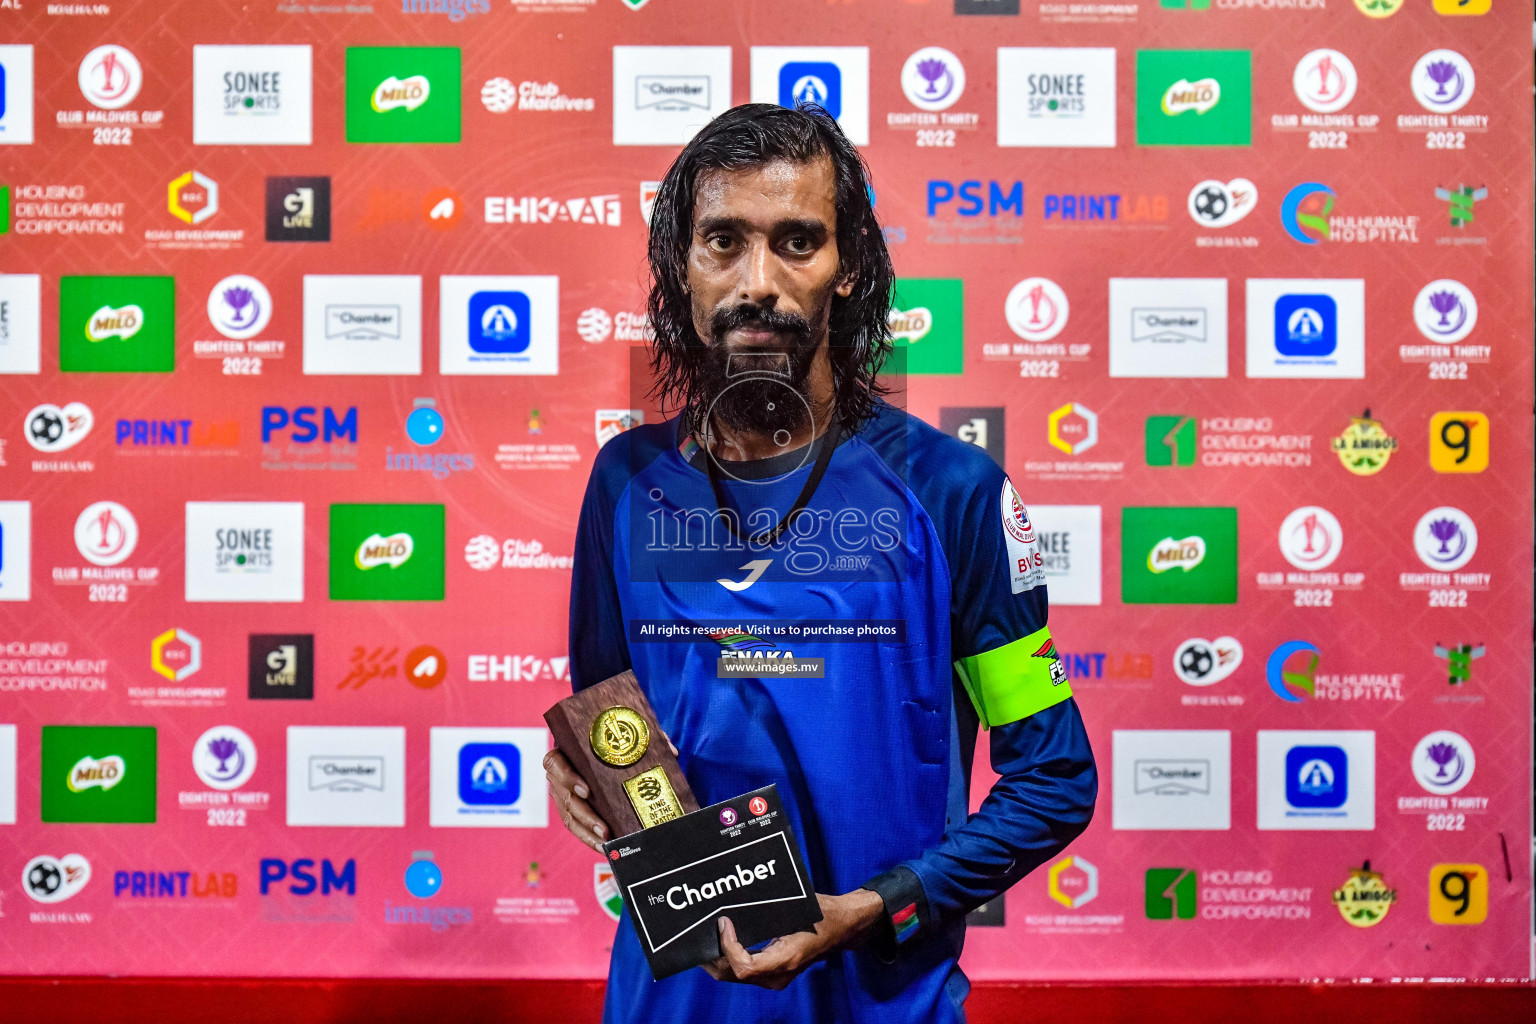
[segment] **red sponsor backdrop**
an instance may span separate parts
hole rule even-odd
[[[972,928],[963,964],[978,979],[1425,977],[1510,978],[1530,976],[1531,514],[1531,58],[1528,9],[1502,3],[1484,16],[1444,17],[1422,1],[1379,19],[1344,1],[1308,8],[1025,5],[1020,15],[962,17],[947,2],[741,3],[492,4],[461,19],[376,5],[123,3],[0,8],[0,43],[33,46],[35,142],[0,148],[0,176],[16,203],[60,185],[122,228],[109,234],[32,233],[19,208],[0,244],[0,270],[41,276],[41,373],[2,376],[3,499],[31,503],[31,600],[0,604],[0,637],[7,645],[0,719],[17,726],[17,823],[0,827],[0,951],[11,974],[602,977],[614,926],[594,892],[594,859],[558,828],[446,829],[429,827],[430,726],[539,726],[541,711],[565,693],[567,568],[473,568],[464,555],[472,537],[568,556],[600,410],[634,407],[628,341],[581,339],[579,315],[639,313],[645,282],[640,182],[661,178],[677,147],[613,145],[614,45],[730,46],[733,100],[748,100],[751,46],[868,46],[869,161],[900,277],[964,279],[964,374],[910,378],[907,408],[937,424],[941,407],[1003,407],[1008,470],[1028,504],[1102,507],[1102,604],[1056,608],[1052,622],[1101,763],[1101,809],[1071,853],[1096,869],[1097,895],[1083,902],[1082,867],[1063,866],[1057,899],[1044,868],[1007,893],[1003,926]],[[1360,379],[1254,380],[1244,376],[1244,280],[1251,278],[1364,278],[1365,367]],[[185,501],[303,502],[304,602],[191,604],[183,599]],[[308,44],[314,49],[311,145],[194,146],[192,48],[196,44]],[[285,732],[289,726],[406,726],[404,828],[285,826]],[[558,275],[558,375],[448,377],[438,374],[439,275]],[[423,277],[421,375],[321,376],[302,372],[304,274],[415,274]],[[1114,47],[1117,144],[1109,149],[998,146],[997,46]],[[1229,370],[1220,380],[1111,378],[1109,278],[1226,278]],[[1232,827],[1218,832],[1113,829],[1114,730],[1229,730]],[[1375,828],[1340,832],[1258,830],[1258,730],[1373,730]],[[328,601],[328,506],[343,502],[424,502],[446,506],[446,569],[443,601]],[[1121,598],[1121,508],[1210,504],[1238,508],[1238,602],[1225,605],[1124,605]],[[462,64],[462,141],[442,146],[345,142],[344,56],[347,46],[458,46]],[[153,725],[159,743],[155,824],[40,823],[40,726]],[[171,375],[59,372],[61,275],[174,275],[177,367]],[[1232,49],[1252,52],[1252,145],[1156,147],[1136,145],[1138,49]],[[1147,466],[1146,418],[1194,416],[1203,436],[1242,433],[1227,420],[1270,420],[1260,432],[1311,438],[1306,464]],[[278,470],[261,444],[262,408],[357,407],[356,469]],[[54,572],[79,565],[72,524],[100,499],[130,507],[141,533],[130,567],[159,569],[117,601]],[[261,755],[245,791],[271,794],[238,825],[220,825],[179,794],[207,792],[192,770],[193,742],[219,724],[243,728]],[[107,42],[127,46],[143,66],[143,88],[129,109],[164,113],[122,138],[58,121],[58,112],[88,109],[76,77],[85,54]],[[927,45],[950,49],[968,71],[960,110],[979,117],[933,148],[886,116],[913,112],[899,76],[908,55]],[[197,355],[210,289],[232,273],[256,276],[273,297],[261,368]],[[1421,287],[1449,277],[1475,293],[1486,360],[1438,370],[1399,351],[1423,343],[1412,310]],[[1350,111],[1373,113],[1339,138],[1274,119],[1305,112],[1291,86],[1297,60],[1322,46],[1347,52],[1360,80]],[[1348,538],[1340,568],[1364,579],[1296,590],[1266,575],[1290,571],[1275,539],[1288,512],[1309,504],[1330,509]],[[1456,50],[1475,68],[1474,122],[1437,140],[1397,118],[1424,113],[1409,85],[1415,60],[1438,47]],[[1281,198],[1302,181],[1331,186],[1338,216],[1418,218],[1411,240],[1294,242],[1281,223]],[[1072,302],[1063,342],[1088,345],[1083,360],[1019,357],[1003,306],[1015,283],[1037,275],[1059,283]],[[971,244],[951,243],[953,218],[927,216],[931,181],[1024,183],[1024,217]],[[1439,505],[1472,515],[1480,541],[1468,585],[1415,590],[1414,524]],[[1410,767],[1416,743],[1438,729],[1464,736],[1478,759],[1463,811],[1433,818],[1398,801],[1426,795]],[[314,634],[313,700],[247,700],[247,635]],[[332,240],[308,245],[265,241],[265,178],[329,176]],[[210,706],[153,706],[132,691],[165,683],[151,668],[151,639],[178,627],[201,639],[201,671],[186,684],[227,691]],[[166,210],[168,184],[193,169],[218,183],[219,211],[198,228],[244,232],[230,247],[170,248],[148,233],[186,228]],[[259,894],[261,860],[355,860],[356,894],[301,900]],[[1487,470],[1443,475],[1430,467],[1430,418],[1440,411],[1476,411],[1492,423]],[[485,197],[616,197],[617,223],[486,224]],[[474,468],[447,476],[386,470],[387,454],[410,451],[405,419],[425,396],[444,417],[443,452],[473,454]],[[1240,178],[1257,187],[1255,212],[1224,232],[1251,242],[1216,248],[1184,208],[1195,182]],[[1479,864],[1489,875],[1487,921],[1467,928],[1431,922],[1431,868]],[[94,410],[94,430],[67,453],[40,457],[24,438],[29,409],[76,401]],[[1227,635],[1242,642],[1243,665],[1215,687],[1191,689],[1172,671],[1182,641]],[[1300,638],[1320,649],[1318,697],[1285,703],[1265,681],[1269,652]],[[1366,409],[1400,445],[1381,473],[1354,475],[1327,448]],[[1367,859],[1397,900],[1380,924],[1356,930],[1332,906],[1332,896]],[[34,902],[20,874],[35,856],[88,858],[93,880],[64,903]],[[479,95],[496,76],[594,100],[592,111],[490,111]],[[1074,401],[1098,415],[1092,473],[1050,444],[1047,414]],[[155,449],[116,444],[117,420],[189,420],[216,444]],[[1147,872],[1160,867],[1195,873],[1195,916],[1150,919]],[[116,871],[191,872],[208,897],[138,898],[112,884]],[[42,643],[105,687],[60,689],[20,682]],[[1046,196],[1120,196],[1115,220],[1046,218]],[[440,651],[448,675],[432,689],[405,680],[406,653],[424,645]],[[435,897],[416,899],[403,882],[415,852],[429,850],[444,879]],[[386,919],[399,904],[471,911],[441,930]],[[1435,646],[1483,645],[1468,680],[1452,688]],[[1487,188],[1461,227],[1436,189]],[[516,657],[514,678],[471,679],[475,656]],[[39,471],[36,458],[72,461],[73,472]],[[445,196],[458,216],[429,216]]]

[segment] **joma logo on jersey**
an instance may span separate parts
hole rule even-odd
[[[109,755],[99,759],[88,756],[83,757],[71,768],[68,779],[68,787],[71,792],[80,792],[92,788],[99,788],[105,791],[110,790],[123,779],[126,767],[124,759],[117,755]]]
[[[393,568],[398,568],[410,559],[414,546],[412,535],[401,532],[384,537],[376,533],[364,540],[357,551],[354,561],[360,570],[369,570],[385,564]]]
[[[1157,543],[1149,553],[1147,566],[1154,573],[1160,573],[1175,569],[1183,569],[1186,573],[1202,563],[1206,554],[1206,543],[1201,536],[1191,536],[1178,540],[1168,536]]]

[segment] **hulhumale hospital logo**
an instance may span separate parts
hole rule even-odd
[[[1296,186],[1287,193],[1282,202],[1281,213],[1282,226],[1291,238],[1304,244],[1313,245],[1330,237],[1330,228],[1328,218],[1333,209],[1336,193],[1324,183],[1306,182]]]
[[[1315,696],[1315,679],[1320,653],[1318,648],[1306,641],[1295,640],[1282,643],[1271,654],[1266,664],[1266,678],[1271,689],[1281,700],[1293,703],[1302,702],[1303,698],[1295,694],[1293,690],[1303,692],[1310,696]],[[1310,655],[1302,666],[1288,670],[1286,665],[1297,654]]]

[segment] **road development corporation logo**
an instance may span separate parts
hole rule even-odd
[[[460,140],[461,94],[460,50],[456,47],[347,47],[345,59],[346,141],[354,143],[456,143]]]
[[[1457,343],[1469,335],[1477,323],[1478,309],[1476,298],[1468,287],[1458,281],[1450,279],[1439,279],[1424,286],[1415,298],[1413,309],[1414,321],[1420,332],[1431,341],[1449,344]]]
[[[1248,215],[1256,206],[1257,190],[1253,183],[1245,178],[1235,178],[1225,182],[1215,179],[1208,179],[1197,183],[1190,192],[1187,204],[1189,214],[1196,223],[1206,228],[1222,228],[1238,222]]]
[[[1460,734],[1447,730],[1440,730],[1424,736],[1415,747],[1410,765],[1419,784],[1428,793],[1445,796],[1459,792],[1471,782],[1476,764],[1476,758],[1471,744]]]
[[[256,769],[257,759],[256,746],[247,733],[235,727],[225,725],[212,728],[204,732],[193,745],[192,758],[193,767],[200,780],[211,789],[226,791],[238,789],[250,779]]]
[[[1053,863],[1048,870],[1048,892],[1051,898],[1070,909],[1077,909],[1091,901],[1099,894],[1099,875],[1097,867],[1079,855],[1068,855]]]
[[[1415,98],[1423,108],[1434,112],[1449,113],[1462,109],[1472,98],[1476,83],[1475,74],[1469,61],[1455,50],[1437,49],[1423,55],[1414,66],[1410,84]]]
[[[47,904],[63,902],[82,890],[91,878],[91,865],[83,855],[73,853],[58,857],[43,855],[34,857],[24,865],[21,876],[23,888],[32,900]]]
[[[1348,57],[1334,49],[1318,49],[1305,54],[1297,64],[1293,73],[1293,88],[1299,101],[1311,111],[1319,113],[1334,113],[1346,107],[1354,98],[1358,85],[1358,77],[1355,67]]]
[[[23,421],[23,430],[29,444],[36,450],[51,454],[72,448],[88,435],[94,423],[93,413],[89,407],[79,402],[71,402],[61,407],[52,403],[45,403],[37,406],[27,413]]]
[[[1242,665],[1243,649],[1239,641],[1229,636],[1220,636],[1213,640],[1194,638],[1185,641],[1177,647],[1174,654],[1173,665],[1176,676],[1186,684],[1194,686],[1206,686],[1215,684],[1230,676]]]
[[[1321,570],[1332,564],[1342,549],[1342,529],[1336,517],[1329,511],[1318,506],[1304,506],[1290,512],[1282,523],[1279,533],[1279,545],[1282,554],[1293,567],[1305,570]]]
[[[1263,830],[1373,830],[1375,821],[1375,733],[1370,731],[1306,731],[1260,730],[1257,735],[1258,771],[1258,829]]]
[[[86,100],[100,109],[113,110],[125,107],[136,98],[143,84],[144,78],[141,64],[131,51],[120,45],[106,44],[95,48],[88,52],[79,65],[77,79],[80,90]]]
[[[248,275],[236,274],[219,281],[210,292],[207,302],[207,311],[210,323],[225,337],[233,339],[247,339],[255,336],[266,328],[272,315],[272,300],[270,294],[261,281]]]
[[[1345,921],[1353,926],[1362,928],[1374,926],[1384,919],[1391,907],[1397,901],[1397,891],[1387,886],[1381,874],[1370,870],[1370,861],[1365,861],[1361,868],[1351,870],[1349,878],[1339,889],[1333,892],[1332,899]]]

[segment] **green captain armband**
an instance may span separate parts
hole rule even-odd
[[[1065,669],[1055,648],[1047,626],[992,651],[956,660],[955,667],[977,712],[983,729],[1018,721],[1070,698],[1072,693]]]

